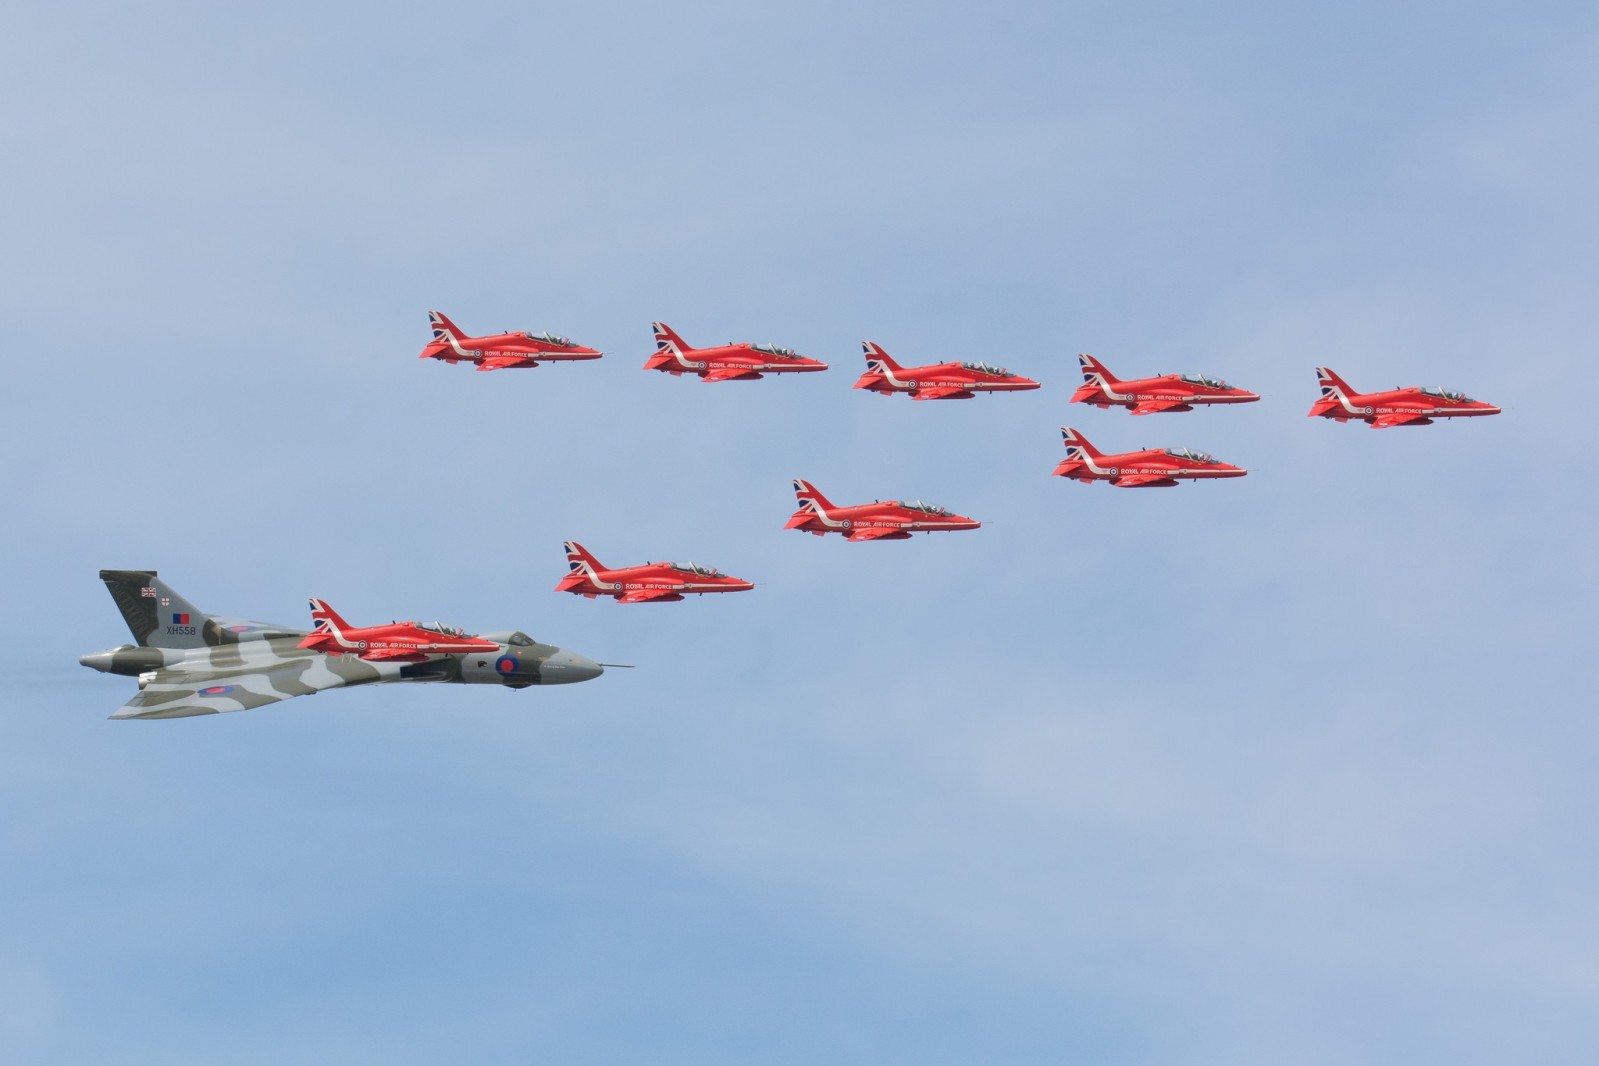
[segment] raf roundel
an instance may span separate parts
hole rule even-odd
[[[514,656],[506,654],[499,657],[495,663],[495,669],[499,674],[508,676],[515,673],[519,667],[519,660]]]
[[[226,695],[234,691],[234,686],[228,685],[215,685],[199,689],[196,695],[208,697],[221,696]]]

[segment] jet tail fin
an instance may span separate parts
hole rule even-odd
[[[796,479],[793,483],[795,494],[802,508],[812,507],[823,512],[834,506],[812,485],[807,481]]]
[[[186,649],[204,647],[221,643],[220,628],[209,616],[201,612],[157,577],[155,570],[100,570],[100,575],[139,646]]]
[[[606,568],[586,549],[580,543],[573,541],[564,541],[564,545],[569,566],[569,571],[573,573],[584,573],[593,577]]]
[[[904,369],[884,351],[880,345],[870,341],[863,341],[862,346],[869,372],[898,371]]]
[[[1316,370],[1322,397],[1328,398],[1340,395],[1351,397],[1359,394],[1331,369],[1317,366]]]
[[[313,632],[322,633],[332,633],[336,634],[346,629],[351,628],[347,622],[324,601],[312,597],[309,602],[313,623]]]
[[[1089,384],[1107,384],[1112,385],[1119,384],[1120,380],[1108,371],[1104,364],[1092,355],[1082,353],[1078,356],[1085,382]]]
[[[1061,431],[1068,458],[1080,460],[1101,458],[1104,454],[1096,448],[1077,430],[1069,427],[1062,427]]]
[[[443,342],[450,338],[458,340],[465,339],[466,335],[446,316],[441,312],[431,309],[428,313],[434,341]]]
[[[661,322],[652,322],[656,344],[657,354],[683,354],[694,349],[668,326]]]

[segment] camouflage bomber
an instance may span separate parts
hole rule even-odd
[[[499,646],[498,652],[430,655],[416,662],[369,661],[351,653],[335,655],[299,647],[310,631],[246,620],[204,614],[172,590],[151,570],[102,570],[100,574],[137,642],[82,656],[79,663],[103,672],[138,677],[140,692],[110,718],[176,718],[250,709],[333,688],[400,681],[496,684],[515,689],[589,680],[603,673],[603,666],[573,652],[535,641],[522,632],[500,632],[481,635]]]

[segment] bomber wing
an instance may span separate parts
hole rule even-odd
[[[183,717],[246,710],[329,689],[380,680],[381,676],[374,667],[350,663],[332,664],[328,656],[316,655],[288,658],[254,667],[244,666],[233,672],[213,667],[204,669],[179,666],[155,670],[136,696],[109,717],[114,719]]]

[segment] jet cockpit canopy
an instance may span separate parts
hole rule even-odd
[[[1222,389],[1228,387],[1227,383],[1223,380],[1202,374],[1195,375],[1181,374],[1179,379],[1187,383],[1215,389]]]
[[[1209,464],[1217,462],[1209,453],[1201,453],[1188,448],[1167,448],[1164,452],[1171,457]]]
[[[979,373],[1002,377],[1011,377],[1015,375],[1003,368],[991,366],[985,362],[964,362],[960,364],[963,368]]]
[[[413,623],[417,628],[451,637],[463,637],[467,635],[465,630],[436,621],[426,623]]]
[[[918,500],[912,501],[900,501],[900,506],[936,516],[949,516],[952,512],[945,508]]]
[[[1471,397],[1462,392],[1443,388],[1423,387],[1419,390],[1424,394],[1452,402],[1457,403],[1474,402]]]
[[[556,335],[548,331],[538,333],[524,332],[524,337],[529,340],[546,342],[561,347],[572,347],[572,341],[568,338]]]
[[[752,350],[785,359],[797,358],[797,353],[792,349],[769,343],[757,343],[751,345]]]
[[[683,572],[690,573],[706,577],[720,577],[725,576],[719,569],[702,566],[691,562],[687,563],[673,563],[667,564],[674,569]]]

